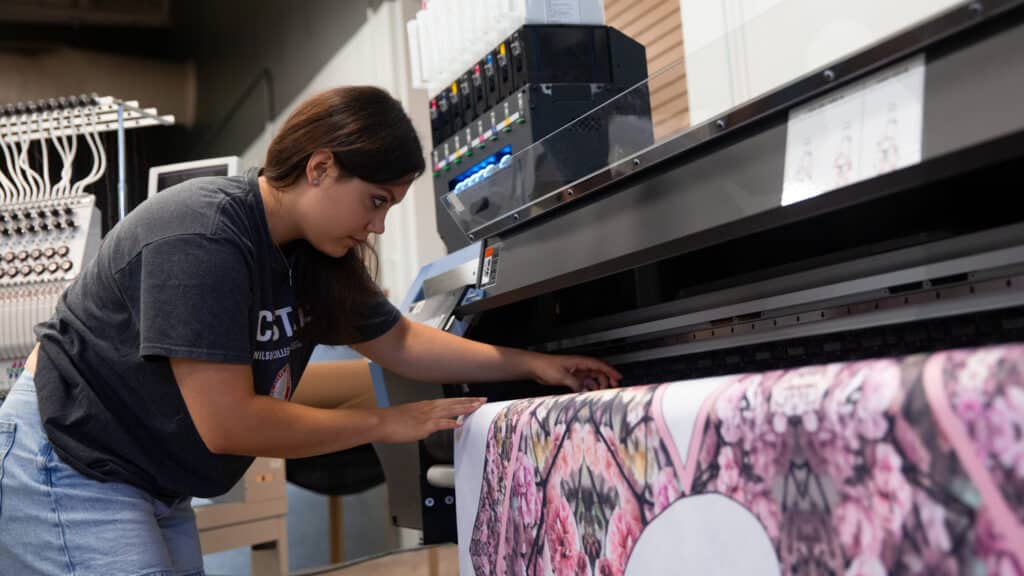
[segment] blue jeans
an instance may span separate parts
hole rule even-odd
[[[82,475],[62,461],[54,451],[42,428],[33,377],[26,372],[19,379],[0,408],[0,575],[90,576],[95,575],[179,576],[203,574],[203,562],[190,499],[184,498],[169,506],[154,498],[144,491],[123,483],[97,481]]]

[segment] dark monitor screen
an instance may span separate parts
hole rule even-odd
[[[158,192],[170,187],[191,179],[199,177],[216,176],[229,176],[229,166],[226,164],[219,164],[179,170],[171,172],[165,172],[157,175],[156,191]]]

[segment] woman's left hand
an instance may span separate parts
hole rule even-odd
[[[533,378],[541,384],[552,386],[566,386],[576,392],[587,390],[602,389],[617,386],[622,378],[621,374],[605,362],[592,358],[580,356],[565,356],[534,353],[528,358],[528,369]]]

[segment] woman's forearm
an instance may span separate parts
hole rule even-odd
[[[265,396],[254,396],[232,409],[230,416],[223,419],[216,437],[207,441],[210,451],[227,454],[287,458],[299,458],[334,452],[381,440],[379,436],[382,420],[380,411],[368,409],[322,409],[281,401]]]
[[[373,340],[353,345],[358,352],[384,367],[410,379],[434,383],[460,383],[533,379],[542,384],[567,387],[577,391],[586,388],[603,388],[618,383],[622,375],[606,363],[598,359],[571,355],[551,355],[490,345],[466,339],[402,318],[390,331]]]
[[[533,378],[534,371],[530,364],[539,355],[532,352],[490,345],[463,338],[414,322],[403,320],[388,337],[393,342],[381,343],[374,350],[364,353],[387,368],[403,376],[420,381],[434,383],[483,382]]]

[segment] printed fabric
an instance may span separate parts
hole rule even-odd
[[[476,575],[624,575],[638,537],[670,505],[689,496],[715,493],[733,500],[754,515],[774,547],[779,569],[783,574],[839,574],[865,576],[889,574],[1024,574],[1024,344],[1000,346],[737,375],[725,379],[704,399],[683,461],[666,424],[665,390],[682,382],[517,401],[499,412],[489,428],[479,506],[468,547]]]

